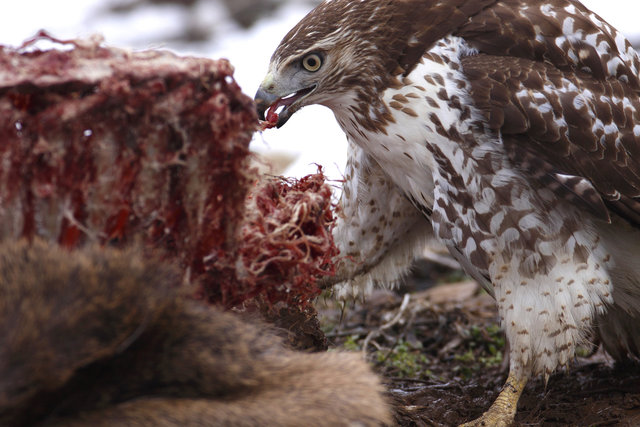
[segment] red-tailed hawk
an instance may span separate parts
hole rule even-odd
[[[344,215],[334,232],[344,259],[339,278],[364,283],[391,281],[405,269],[413,255],[431,234],[443,241],[465,269],[494,295],[510,346],[510,371],[505,387],[488,412],[468,425],[508,425],[513,421],[519,396],[531,375],[548,375],[568,363],[592,327],[597,330],[606,349],[617,359],[640,356],[640,60],[628,41],[616,30],[576,0],[333,0],[322,3],[285,36],[272,58],[267,75],[256,96],[258,110],[282,126],[295,111],[308,104],[321,104],[331,108],[351,144],[342,201]]]

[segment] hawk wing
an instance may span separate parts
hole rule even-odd
[[[639,59],[628,41],[600,18],[578,3],[560,0],[530,6],[519,0],[503,2],[475,16],[456,33],[481,52],[463,59],[463,70],[470,83],[470,93],[475,105],[483,114],[484,122],[478,124],[501,134],[505,149],[514,165],[542,185],[574,203],[582,203],[600,218],[609,219],[609,210],[614,212],[640,227],[640,82],[638,78]]]

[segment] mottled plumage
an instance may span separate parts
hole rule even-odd
[[[505,425],[512,422],[518,397],[531,374],[549,376],[556,368],[566,365],[592,328],[597,330],[606,349],[617,359],[640,357],[640,197],[640,60],[627,39],[576,0],[367,0],[326,0],[291,30],[274,53],[267,76],[256,96],[259,112],[284,106],[278,125],[282,126],[298,108],[315,103],[330,107],[349,140],[350,148],[342,199],[343,214],[334,233],[342,253],[350,256],[341,262],[339,279],[364,286],[398,279],[431,235],[441,240],[467,271],[494,295],[510,346],[510,376],[496,403],[476,424]],[[321,62],[310,71],[305,61],[311,54]]]

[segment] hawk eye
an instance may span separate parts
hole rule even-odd
[[[307,71],[314,72],[319,70],[322,64],[322,59],[318,54],[312,53],[304,57],[302,61],[302,65]]]

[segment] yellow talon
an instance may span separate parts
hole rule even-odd
[[[502,390],[490,408],[480,417],[467,423],[461,425],[460,427],[508,427],[513,423],[516,412],[518,400],[528,380],[527,376],[519,378],[515,375],[511,371]]]

